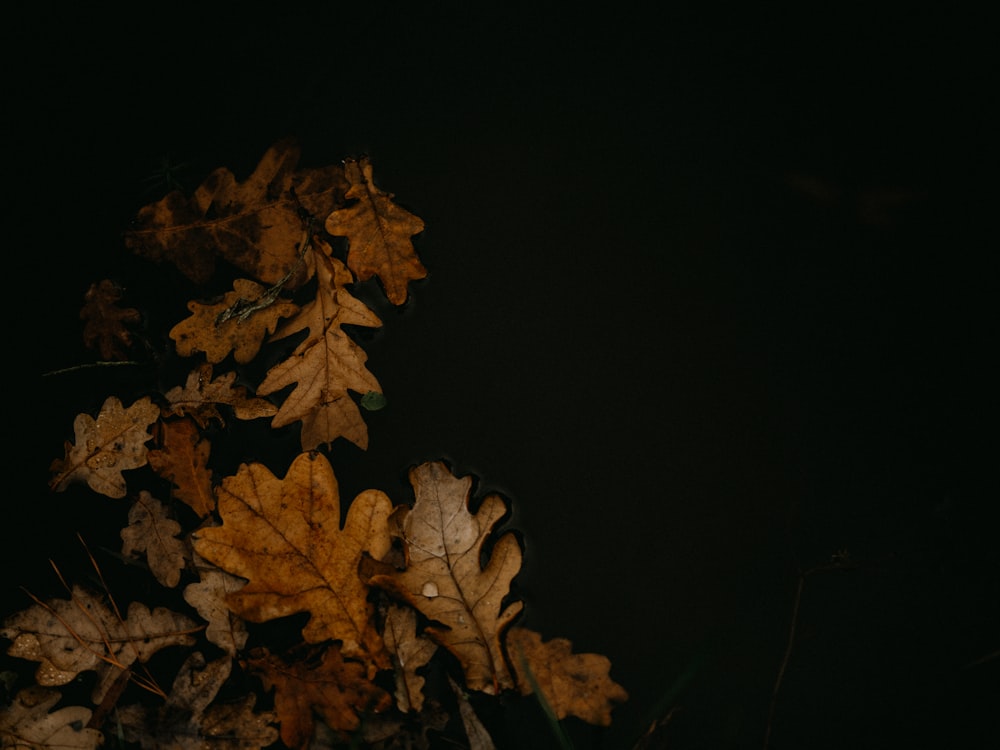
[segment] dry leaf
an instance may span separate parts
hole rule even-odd
[[[0,747],[18,750],[41,750],[48,748],[63,750],[92,750],[102,744],[104,738],[99,730],[86,727],[92,713],[90,709],[77,706],[66,706],[50,712],[51,708],[62,699],[59,692],[35,685],[21,690],[10,705],[0,709]]]
[[[318,287],[316,298],[282,326],[272,338],[279,339],[308,329],[310,335],[297,346],[290,358],[270,369],[256,391],[262,395],[272,394],[293,383],[298,385],[285,399],[271,424],[276,429],[301,419],[303,424],[300,439],[303,450],[311,450],[343,436],[364,450],[368,444],[367,427],[358,407],[347,391],[364,394],[371,391],[382,393],[377,379],[365,368],[366,353],[340,328],[344,325],[381,326],[380,319],[346,290],[345,285],[352,282],[352,276],[342,263],[320,250],[310,254],[315,262]]]
[[[211,472],[207,467],[211,444],[202,438],[193,421],[186,419],[160,421],[160,448],[148,450],[148,462],[156,474],[174,484],[173,496],[185,503],[202,519],[213,511],[215,506]]]
[[[85,346],[92,349],[96,348],[104,360],[123,360],[127,358],[127,350],[132,344],[132,335],[126,325],[141,322],[141,316],[138,310],[133,308],[119,308],[118,303],[122,295],[122,288],[108,278],[91,285],[85,295],[85,303],[79,315],[85,322],[83,337]]]
[[[321,718],[327,726],[341,733],[341,740],[347,739],[346,733],[357,729],[360,724],[358,712],[379,712],[391,706],[390,694],[369,681],[364,664],[344,660],[338,647],[329,647],[317,659],[313,654],[288,662],[264,649],[254,649],[245,661],[247,670],[260,677],[266,690],[275,689],[274,706],[280,725],[281,741],[292,750],[305,750],[316,730],[315,714]]]
[[[469,744],[469,750],[496,750],[495,744],[471,705],[465,692],[449,674],[448,681],[457,700],[460,716]]]
[[[383,192],[374,184],[372,167],[368,159],[345,161],[345,175],[350,184],[346,197],[358,201],[352,205],[332,212],[326,219],[326,231],[333,236],[347,236],[349,245],[347,265],[361,282],[378,275],[389,302],[400,305],[406,302],[408,282],[426,277],[427,272],[414,250],[411,237],[424,229],[424,221],[393,203],[393,193]]]
[[[218,364],[232,352],[236,363],[246,364],[256,357],[265,338],[274,331],[280,318],[294,314],[298,308],[294,303],[284,300],[277,300],[246,318],[232,317],[221,321],[225,313],[244,301],[258,300],[264,296],[267,290],[261,285],[247,279],[237,279],[233,281],[234,290],[226,294],[221,301],[213,303],[189,302],[186,307],[193,314],[175,325],[169,332],[169,336],[175,343],[178,354],[185,357],[191,356],[197,352],[204,352],[209,363]]]
[[[571,714],[593,725],[609,726],[612,720],[611,713],[615,704],[626,701],[629,697],[624,688],[610,679],[609,675],[611,664],[607,657],[594,653],[573,654],[571,641],[563,638],[554,638],[544,644],[540,634],[522,627],[514,627],[507,633],[507,644],[521,693],[527,695],[533,692],[532,679],[560,720]]]
[[[96,419],[87,414],[79,414],[74,422],[76,444],[65,443],[66,458],[52,461],[51,469],[54,474],[48,486],[60,492],[73,482],[85,482],[96,492],[115,498],[123,497],[126,493],[126,484],[121,472],[147,464],[147,450],[145,443],[152,438],[147,428],[159,418],[159,408],[147,397],[140,398],[126,410],[117,397],[109,397],[104,403]]]
[[[205,634],[208,640],[232,656],[245,647],[249,634],[244,620],[233,613],[226,604],[226,597],[242,588],[247,584],[245,580],[224,571],[195,554],[194,564],[200,578],[199,583],[189,584],[184,590],[183,595],[186,602],[196,609],[200,616],[208,622]]]
[[[199,651],[188,656],[178,673],[165,703],[156,710],[137,704],[119,708],[117,713],[128,742],[136,742],[145,750],[257,750],[271,745],[278,740],[278,731],[273,725],[276,717],[272,712],[253,713],[256,696],[249,694],[240,699],[212,704],[230,674],[233,661],[227,655],[208,663]]]
[[[125,246],[138,255],[158,262],[171,261],[183,274],[196,283],[205,283],[213,276],[217,257],[221,257],[246,274],[266,284],[276,284],[298,266],[303,230],[302,213],[322,218],[341,205],[347,185],[340,165],[314,169],[295,170],[301,150],[293,139],[284,139],[272,145],[263,156],[251,176],[240,184],[230,170],[221,167],[208,176],[189,199],[176,191],[139,210],[134,229],[125,233]],[[285,286],[291,290],[305,281],[305,276],[289,279]]]
[[[417,674],[417,670],[426,665],[435,652],[437,647],[435,643],[417,633],[417,623],[416,612],[412,608],[391,604],[387,609],[383,630],[383,639],[387,649],[392,653],[396,687],[395,694],[397,708],[404,713],[422,711],[424,699],[422,689],[425,681],[423,677]]]
[[[234,385],[237,373],[229,372],[212,379],[212,364],[203,363],[188,374],[185,384],[169,390],[163,395],[169,406],[164,411],[164,416],[190,416],[203,430],[213,420],[226,424],[218,407],[223,405],[231,408],[237,419],[248,420],[272,416],[277,413],[277,407],[266,399],[249,396],[246,387]]]
[[[503,606],[511,581],[521,567],[521,549],[513,534],[507,533],[497,539],[485,568],[479,563],[493,528],[506,513],[505,502],[497,495],[486,496],[475,516],[467,510],[472,477],[455,478],[443,462],[429,462],[410,470],[410,481],[415,491],[415,503],[411,509],[402,507],[392,514],[396,529],[393,533],[402,539],[406,556],[406,569],[401,571],[368,558],[363,572],[370,582],[403,599],[432,621],[424,633],[456,656],[464,670],[468,689],[495,693],[515,685],[506,665],[501,645],[502,633],[523,606],[520,601]]]
[[[129,525],[120,531],[123,541],[122,556],[135,558],[135,553],[145,553],[148,566],[158,581],[167,588],[174,588],[179,582],[181,572],[186,563],[185,543],[175,537],[182,531],[180,524],[167,516],[167,508],[147,491],[143,489],[130,510],[128,517]]]
[[[392,505],[383,492],[371,490],[359,494],[351,504],[342,530],[338,485],[328,460],[320,453],[299,454],[282,480],[261,464],[244,464],[217,489],[218,509],[224,525],[201,529],[194,536],[195,551],[210,562],[249,581],[244,588],[227,596],[227,604],[236,614],[255,623],[303,612],[312,614],[302,632],[306,642],[317,643],[330,639],[342,641],[344,656],[364,658],[377,668],[389,667],[382,640],[372,622],[373,606],[367,599],[369,590],[356,573],[364,550],[380,558],[391,545],[386,522]]]
[[[99,704],[107,691],[122,672],[136,662],[144,663],[157,651],[170,646],[189,646],[195,643],[192,633],[200,629],[195,622],[184,616],[161,607],[151,610],[137,601],[129,605],[127,616],[123,619],[116,608],[110,608],[97,596],[79,586],[73,586],[70,600],[54,600],[47,603],[40,602],[5,619],[0,635],[13,641],[6,651],[8,655],[40,663],[35,674],[36,684],[48,687],[67,684],[83,671],[97,671],[98,678],[92,693],[92,703]]]

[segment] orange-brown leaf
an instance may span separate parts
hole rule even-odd
[[[521,567],[521,548],[513,534],[505,533],[496,540],[485,568],[479,563],[493,528],[506,513],[505,502],[497,494],[486,497],[475,515],[467,510],[472,477],[455,478],[443,462],[430,462],[411,469],[410,479],[416,493],[413,508],[400,507],[393,515],[397,535],[403,540],[407,567],[401,571],[388,566],[373,565],[369,558],[364,574],[370,582],[405,600],[433,622],[424,629],[427,635],[455,655],[464,669],[468,689],[495,693],[515,685],[504,660],[501,642],[502,634],[522,607],[521,601],[503,605],[511,581]]]
[[[382,640],[372,621],[373,606],[367,599],[369,589],[356,572],[364,551],[380,558],[391,545],[386,522],[392,505],[383,492],[372,490],[360,493],[351,504],[342,530],[338,484],[328,460],[321,454],[315,452],[299,454],[282,480],[261,464],[244,464],[217,489],[218,509],[224,525],[200,529],[195,536],[195,551],[204,558],[235,575],[250,580],[244,588],[226,597],[232,611],[252,622],[262,622],[305,611],[312,614],[302,632],[306,642],[317,643],[330,639],[342,641],[344,655],[366,659],[377,668],[389,667]]]
[[[215,506],[211,472],[207,467],[211,444],[201,436],[192,419],[183,418],[178,420],[165,420],[160,422],[160,448],[148,451],[148,460],[151,468],[160,476],[174,484],[173,496],[185,503],[202,519],[213,511]]]
[[[267,690],[275,688],[274,705],[280,725],[280,735],[283,743],[292,750],[303,750],[308,747],[316,729],[316,714],[331,728],[341,733],[341,740],[346,740],[346,733],[357,729],[360,724],[358,712],[377,712],[387,709],[391,703],[390,695],[369,680],[364,664],[344,660],[338,647],[329,647],[317,658],[308,654],[306,658],[288,661],[263,649],[254,649],[246,660],[247,670],[259,676]]]
[[[78,414],[74,422],[75,444],[65,443],[65,459],[55,459],[51,465],[52,476],[49,487],[60,492],[73,482],[85,482],[96,492],[115,498],[126,496],[126,485],[122,471],[141,467],[147,463],[147,443],[152,437],[147,428],[159,418],[160,410],[148,397],[140,398],[126,410],[117,397],[109,397],[104,403],[96,419],[85,413]]]
[[[345,173],[350,186],[346,194],[347,199],[357,199],[353,205],[333,211],[326,219],[326,230],[330,235],[347,237],[349,245],[347,264],[361,282],[378,275],[389,302],[398,305],[404,304],[408,295],[408,282],[423,278],[428,274],[414,250],[411,237],[424,230],[423,220],[398,206],[393,200],[394,194],[382,191],[374,184],[372,167],[369,159],[345,161]]]
[[[132,334],[126,325],[138,323],[141,319],[139,311],[133,308],[120,308],[118,303],[122,295],[122,288],[108,278],[91,285],[85,295],[85,303],[79,314],[85,322],[83,336],[85,346],[92,349],[96,348],[104,360],[122,360],[127,358],[127,350],[132,344]]]
[[[245,318],[233,317],[221,320],[225,313],[244,303],[261,299],[267,290],[263,286],[247,279],[236,279],[233,284],[234,290],[227,293],[221,301],[210,303],[191,301],[186,305],[192,315],[176,324],[168,334],[175,343],[178,354],[187,358],[197,352],[204,352],[209,363],[220,363],[231,351],[237,363],[246,364],[257,355],[264,340],[277,326],[279,318],[291,315],[298,309],[294,303],[280,299]]]
[[[540,634],[524,627],[512,627],[507,634],[507,644],[521,693],[527,695],[533,692],[532,679],[539,688],[544,698],[561,720],[570,714],[594,725],[609,726],[612,720],[611,713],[615,705],[628,700],[628,692],[609,677],[611,662],[606,656],[591,653],[573,654],[570,640],[556,637],[544,643]]]
[[[341,262],[321,250],[310,254],[315,263],[318,287],[315,299],[305,305],[274,334],[274,339],[285,338],[308,328],[309,336],[298,345],[290,357],[272,368],[257,389],[257,394],[268,395],[296,382],[296,388],[286,397],[271,425],[276,428],[302,420],[301,439],[302,450],[311,450],[343,436],[364,450],[368,444],[367,427],[356,403],[349,395],[349,391],[364,394],[370,391],[381,393],[381,385],[365,366],[367,355],[342,329],[342,325],[381,326],[381,321],[370,309],[350,294],[345,287],[354,278]]]
[[[303,228],[300,210],[320,219],[342,204],[347,185],[341,165],[296,170],[301,150],[292,138],[274,143],[265,153],[249,178],[240,184],[229,169],[222,167],[211,173],[189,199],[176,190],[159,201],[144,207],[138,213],[134,228],[125,234],[125,245],[139,256],[159,262],[170,261],[186,276],[197,283],[205,283],[213,274],[217,258],[221,257],[248,275],[266,284],[275,284],[298,267]],[[305,276],[288,279],[286,286],[291,289],[301,284]]]
[[[189,415],[203,429],[213,420],[226,424],[218,407],[222,405],[232,408],[234,416],[242,420],[250,420],[275,415],[278,408],[268,400],[247,395],[247,387],[234,385],[236,372],[229,372],[212,379],[212,364],[202,363],[188,374],[185,386],[177,386],[167,391],[164,396],[169,405],[164,411],[164,416],[179,415]]]
[[[166,587],[173,588],[179,583],[181,570],[185,567],[187,555],[184,542],[177,538],[182,529],[178,522],[167,515],[168,509],[147,491],[142,489],[128,514],[129,525],[120,531],[123,542],[122,555],[127,558],[137,553],[145,553],[147,564],[157,580]]]

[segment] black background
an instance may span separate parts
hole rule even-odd
[[[786,643],[797,576],[846,549],[857,567],[807,578],[797,634],[772,724],[771,748],[993,746],[1000,736],[996,660],[966,666],[1000,648],[1000,601],[990,433],[989,400],[995,237],[978,232],[987,199],[990,88],[980,19],[883,12],[719,15],[683,7],[540,10],[532,5],[374,2],[252,10],[240,3],[116,12],[41,4],[6,23],[7,221],[5,263],[8,431],[3,610],[10,613],[29,604],[19,587],[61,596],[47,559],[75,579],[87,574],[75,535],[114,547],[125,506],[82,490],[51,495],[47,467],[72,437],[73,415],[96,409],[136,374],[88,371],[43,379],[39,374],[95,358],[80,345],[82,293],[98,278],[117,277],[157,331],[184,317],[189,291],[177,274],[128,256],[120,235],[150,195],[143,180],[166,158],[189,165],[178,177],[190,189],[219,165],[244,179],[274,140],[295,135],[306,167],[368,154],[379,185],[427,223],[415,246],[429,272],[403,309],[389,309],[371,283],[359,292],[385,323],[364,345],[390,406],[369,416],[369,451],[338,443],[330,451],[345,499],[370,486],[407,500],[407,466],[438,457],[509,500],[527,552],[517,589],[526,602],[525,625],[612,659],[612,677],[631,692],[606,733],[570,722],[578,747],[627,748],[662,708],[657,701],[690,672],[662,747],[762,747],[771,695]],[[233,447],[233,460],[262,460],[260,445]]]

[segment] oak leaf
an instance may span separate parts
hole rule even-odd
[[[412,711],[419,712],[423,709],[424,697],[422,690],[425,680],[416,671],[428,663],[437,648],[436,643],[417,633],[417,624],[416,611],[409,607],[390,604],[386,612],[383,628],[383,639],[386,647],[392,655],[396,683],[395,695],[397,708],[404,713]]]
[[[345,198],[357,200],[354,204],[331,212],[326,220],[325,229],[330,235],[348,237],[348,250],[347,265],[361,282],[378,275],[388,300],[397,306],[406,302],[409,281],[424,278],[427,274],[414,249],[411,237],[424,230],[423,220],[395,204],[392,193],[384,192],[374,184],[372,166],[367,158],[345,161],[345,174],[350,185]]]
[[[328,460],[319,452],[299,454],[282,480],[261,463],[243,464],[235,476],[227,477],[217,489],[218,511],[224,525],[200,529],[194,536],[195,551],[205,559],[250,582],[243,588],[226,596],[228,605],[238,616],[257,623],[305,611],[311,615],[302,632],[307,643],[318,643],[329,639],[341,641],[344,656],[362,658],[378,669],[390,666],[382,640],[373,623],[373,606],[367,599],[369,588],[358,576],[358,565],[365,551],[379,559],[391,546],[387,523],[392,504],[383,492],[370,490],[360,493],[351,504],[342,530],[338,484]]]
[[[172,646],[189,646],[195,643],[192,633],[200,629],[196,623],[185,616],[162,607],[151,610],[140,602],[132,602],[124,619],[115,607],[109,607],[96,595],[79,586],[73,586],[70,600],[53,600],[46,603],[40,602],[7,618],[0,630],[0,635],[13,641],[7,649],[8,655],[40,663],[34,676],[38,685],[48,687],[66,684],[85,671],[96,671],[97,679],[91,695],[93,703],[98,704],[121,673],[137,662],[144,663],[159,650]]]
[[[49,483],[50,488],[60,492],[73,482],[86,482],[92,490],[113,498],[123,497],[126,493],[126,484],[121,472],[147,464],[147,448],[145,443],[152,438],[147,428],[158,419],[161,410],[147,397],[140,398],[126,410],[117,397],[109,397],[104,403],[96,419],[85,413],[79,414],[74,421],[75,444],[65,443],[65,459],[54,459],[50,468],[54,474]]]
[[[208,640],[233,657],[245,647],[249,634],[244,620],[233,613],[226,604],[226,597],[246,585],[246,581],[217,567],[195,554],[194,565],[199,574],[199,582],[187,585],[183,593],[184,600],[193,607],[208,624],[205,633]]]
[[[416,495],[413,507],[400,506],[393,514],[393,534],[402,540],[406,558],[405,570],[399,570],[367,557],[362,572],[367,581],[406,601],[432,621],[423,632],[457,657],[463,669],[468,689],[494,693],[514,686],[514,681],[506,665],[501,644],[502,635],[524,604],[519,601],[504,605],[511,581],[521,566],[521,546],[510,531],[497,538],[484,568],[480,562],[493,528],[506,513],[505,503],[497,494],[486,497],[475,515],[467,510],[472,477],[455,478],[443,462],[431,462],[412,468],[408,474]]]
[[[160,447],[148,451],[148,463],[155,473],[173,484],[173,496],[185,503],[202,519],[214,510],[215,504],[212,481],[212,473],[207,466],[210,450],[210,442],[204,439],[191,419],[184,418],[177,420],[161,420],[158,431]]]
[[[79,314],[85,322],[83,337],[86,348],[96,348],[104,360],[123,360],[127,358],[127,350],[133,343],[132,334],[127,325],[141,322],[141,316],[138,310],[133,308],[122,308],[117,305],[124,291],[119,285],[108,279],[91,284],[84,297],[85,303]]]
[[[123,541],[122,556],[135,558],[135,553],[144,553],[150,570],[160,583],[169,588],[175,588],[180,580],[180,574],[186,564],[187,553],[184,542],[175,536],[183,529],[177,521],[167,516],[168,508],[147,491],[142,490],[130,509],[128,516],[129,525],[120,531]]]
[[[609,726],[612,720],[611,713],[615,704],[628,700],[628,694],[622,686],[612,681],[609,675],[611,664],[607,657],[594,653],[574,654],[569,639],[555,638],[543,643],[541,634],[522,627],[512,627],[507,634],[507,644],[521,693],[528,696],[537,688],[560,720],[571,714],[593,725]]]
[[[225,421],[219,409],[219,405],[231,408],[236,419],[247,420],[273,416],[277,411],[277,406],[265,399],[248,395],[246,386],[235,385],[236,372],[227,372],[212,379],[212,364],[202,363],[188,374],[185,384],[171,389],[163,395],[169,405],[164,410],[164,416],[189,416],[204,430],[213,419],[224,425]]]
[[[245,660],[247,670],[259,676],[266,690],[275,689],[274,706],[280,725],[281,741],[292,750],[303,750],[308,747],[316,729],[315,715],[319,716],[327,726],[341,734],[340,739],[345,740],[347,733],[357,729],[361,723],[357,712],[381,712],[391,705],[390,695],[369,680],[365,666],[361,663],[344,660],[338,647],[328,647],[318,656],[311,654],[289,661],[270,653],[265,649],[254,649]]]
[[[170,261],[186,276],[197,284],[205,283],[213,276],[217,258],[221,257],[246,274],[266,284],[275,284],[297,269],[303,229],[302,212],[322,218],[341,205],[347,185],[341,165],[296,170],[301,151],[294,139],[283,139],[273,144],[265,153],[248,179],[240,184],[229,169],[223,167],[211,172],[188,200],[179,190],[172,192],[159,201],[144,207],[138,212],[133,229],[125,233],[125,244],[135,254],[157,262]],[[304,281],[304,277],[288,279],[286,286],[291,290]]]
[[[241,301],[252,301],[260,299],[267,291],[264,287],[251,280],[239,278],[233,281],[233,291],[226,293],[221,301],[204,303],[195,300],[188,302],[187,308],[193,314],[173,326],[168,335],[175,343],[176,350],[181,356],[188,357],[198,352],[204,352],[209,363],[217,364],[222,361],[231,353],[237,363],[246,364],[255,358],[266,337],[275,330],[280,318],[292,315],[298,308],[295,304],[286,300],[278,300],[258,310],[245,319],[237,316],[222,320],[226,312],[239,305]]]
[[[0,709],[0,747],[24,750],[41,750],[46,748],[64,750],[91,750],[103,744],[103,736],[99,730],[86,727],[93,712],[88,708],[77,706],[66,706],[50,711],[61,699],[61,693],[36,685],[20,690],[12,703]]]
[[[256,750],[272,745],[278,738],[278,729],[272,725],[277,717],[270,711],[253,713],[256,697],[253,693],[236,700],[214,703],[218,692],[230,675],[233,660],[226,655],[208,663],[199,651],[188,656],[178,673],[165,703],[156,710],[137,704],[121,707],[117,713],[127,742],[137,742],[144,750]]]
[[[348,392],[364,393],[382,391],[379,381],[364,367],[368,355],[340,328],[345,325],[381,327],[381,320],[364,304],[349,293],[345,286],[353,281],[351,274],[340,261],[320,250],[312,253],[318,285],[316,298],[305,305],[273,335],[273,339],[285,338],[308,328],[308,337],[299,344],[288,359],[271,368],[256,390],[259,395],[268,395],[295,383],[295,387],[285,399],[271,424],[275,429],[302,420],[300,439],[303,450],[311,450],[343,437],[364,450],[368,444],[367,426],[356,403]]]

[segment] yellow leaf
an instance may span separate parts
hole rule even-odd
[[[327,458],[317,452],[299,454],[282,480],[261,464],[244,464],[217,489],[218,509],[224,525],[200,529],[193,538],[196,552],[210,562],[249,581],[245,587],[226,596],[227,604],[236,614],[255,623],[303,612],[312,614],[302,632],[307,643],[318,643],[328,639],[341,640],[344,655],[364,658],[380,669],[390,666],[382,640],[372,622],[373,606],[367,599],[369,589],[356,572],[364,550],[379,558],[387,552],[391,543],[386,524],[392,505],[383,492],[371,490],[362,493],[351,503],[343,530],[340,526],[340,506],[337,482]]]

